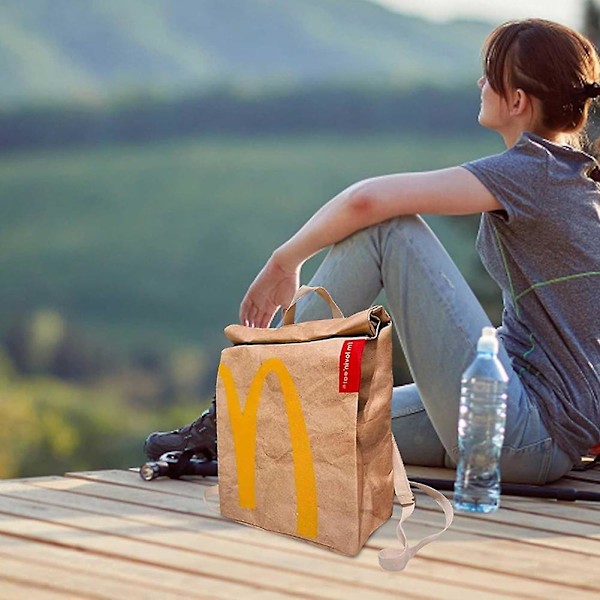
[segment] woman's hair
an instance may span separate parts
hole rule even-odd
[[[541,125],[545,130],[577,134],[585,127],[592,99],[600,94],[600,63],[594,46],[586,37],[563,25],[539,18],[505,23],[494,30],[489,36],[483,48],[484,73],[492,89],[501,95],[506,96],[507,88],[521,89],[539,100],[541,105]]]

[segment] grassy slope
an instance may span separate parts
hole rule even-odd
[[[38,153],[3,158],[0,164],[0,276],[3,292],[0,296],[0,334],[22,311],[42,307],[54,308],[74,321],[105,335],[118,344],[177,345],[181,343],[221,345],[221,328],[236,318],[238,300],[272,249],[294,231],[319,205],[345,186],[368,175],[445,166],[499,150],[496,140],[435,140],[393,139],[379,136],[363,138],[254,138],[220,139],[54,153]],[[473,278],[478,278],[472,238],[464,239],[464,224],[459,220],[437,220],[435,227],[456,257]]]

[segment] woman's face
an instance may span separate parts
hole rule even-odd
[[[500,132],[508,125],[509,114],[506,99],[492,89],[486,77],[482,76],[478,81],[478,85],[481,91],[481,102],[478,120],[481,125],[485,127]]]

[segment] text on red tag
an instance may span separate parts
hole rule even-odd
[[[353,340],[347,340],[343,343],[340,355],[339,364],[339,393],[352,393],[360,391],[361,369],[361,361],[366,339],[355,339]]]

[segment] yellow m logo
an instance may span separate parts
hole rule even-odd
[[[278,375],[287,414],[291,442],[296,492],[297,514],[297,535],[309,538],[317,538],[317,505],[316,482],[309,439],[299,398],[295,385],[283,361],[271,357],[260,366],[250,385],[243,411],[240,405],[238,392],[231,371],[226,365],[220,364],[218,374],[224,385],[233,436],[237,469],[240,507],[251,509],[256,508],[255,489],[255,461],[257,416],[260,397],[266,377],[271,373]]]

